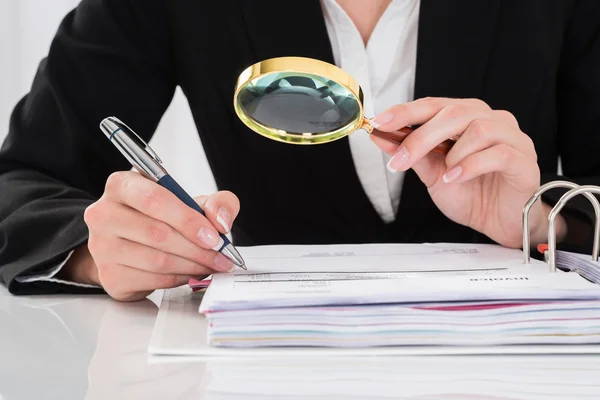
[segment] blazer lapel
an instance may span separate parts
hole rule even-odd
[[[481,97],[484,81],[486,65],[492,48],[496,20],[501,0],[421,0],[420,9],[415,87],[415,98],[430,97],[475,98]],[[401,227],[400,236],[405,240],[410,240],[429,220],[428,216],[437,212],[435,204],[431,200],[425,187],[414,172],[410,169],[405,178],[401,201],[399,206],[397,222]]]
[[[323,222],[323,229],[330,230],[334,229],[341,241],[361,240],[362,237],[382,237],[384,233],[384,224],[366,196],[356,172],[347,137],[331,143],[311,146],[296,146],[293,152],[297,158],[297,165],[303,169],[304,176],[308,176],[306,191],[308,199],[325,209],[329,218]],[[334,63],[332,51],[319,0],[306,0],[285,3],[285,8],[280,0],[248,0],[243,2],[243,13],[253,51],[257,61],[273,57],[290,56],[303,56]],[[356,225],[361,226],[361,233],[356,235]],[[280,144],[284,146],[293,146],[288,144]]]

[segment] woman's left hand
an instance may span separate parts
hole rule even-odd
[[[371,120],[371,124],[380,131],[391,132],[409,126],[422,125],[405,139],[401,146],[370,136],[383,151],[394,156],[388,165],[391,171],[405,171],[412,168],[426,186],[433,201],[446,216],[457,223],[468,226],[486,235],[503,246],[518,248],[522,246],[522,208],[540,185],[540,172],[537,162],[537,155],[532,140],[520,130],[517,120],[508,111],[494,110],[481,100],[472,99],[425,98],[409,103],[395,106]],[[546,242],[547,230],[547,218],[550,207],[538,201],[531,210],[530,219],[531,243]],[[452,137],[457,140],[445,158],[430,151],[439,144]],[[566,228],[564,221],[557,219],[558,240],[564,235]]]

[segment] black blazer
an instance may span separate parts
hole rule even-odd
[[[372,207],[356,175],[347,139],[320,146],[295,146],[267,140],[247,129],[235,116],[232,104],[233,90],[238,74],[247,66],[266,58],[291,55],[311,57],[334,63],[319,0],[288,1],[268,0],[85,0],[62,22],[46,59],[42,61],[29,94],[18,103],[12,116],[9,134],[0,154],[0,278],[13,293],[37,293],[76,289],[41,283],[17,285],[14,276],[57,264],[72,249],[86,242],[88,232],[82,217],[85,208],[102,194],[108,174],[131,167],[97,128],[104,116],[116,115],[136,129],[146,140],[150,139],[177,86],[181,87],[189,102],[209,162],[219,188],[230,190],[240,197],[242,208],[232,233],[236,245],[296,243],[428,242],[485,242],[489,239],[446,218],[432,203],[423,184],[411,171],[406,176],[396,223],[385,224]],[[415,96],[480,97],[494,108],[511,111],[535,142],[544,181],[557,179],[557,161],[560,155],[565,176],[579,183],[600,184],[600,39],[600,3],[596,0],[421,0]],[[584,201],[569,204],[570,212],[588,213]],[[545,197],[551,204],[556,198],[556,193]],[[311,204],[310,208],[291,206]]]

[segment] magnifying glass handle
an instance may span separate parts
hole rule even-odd
[[[402,144],[409,134],[413,132],[416,128],[411,128],[407,127],[393,132],[383,132],[376,129],[372,129],[369,133],[374,136],[398,145]],[[435,147],[432,152],[442,155],[446,155],[450,150],[454,144],[456,140],[448,139]]]

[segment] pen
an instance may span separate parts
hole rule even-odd
[[[140,174],[148,179],[156,182],[174,194],[185,204],[204,215],[204,211],[193,199],[168,173],[162,165],[162,161],[149,145],[144,142],[137,134],[121,121],[114,117],[108,117],[101,122],[100,128],[108,138],[117,148]],[[246,270],[245,262],[237,250],[229,240],[226,235],[219,233],[222,243],[217,250],[227,258],[235,265]]]

